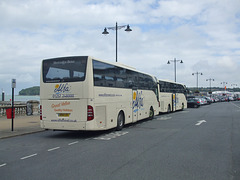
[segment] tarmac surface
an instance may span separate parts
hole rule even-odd
[[[0,139],[12,137],[27,134],[37,132],[44,131],[44,129],[40,128],[40,119],[39,115],[32,115],[30,116],[16,116],[13,121],[13,132],[12,129],[12,119],[7,119],[7,117],[5,116],[0,116]]]

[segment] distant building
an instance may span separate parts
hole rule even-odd
[[[236,92],[222,91],[216,91],[212,92],[212,95],[225,96],[233,96],[231,97],[235,96],[239,96],[240,94],[240,92]]]

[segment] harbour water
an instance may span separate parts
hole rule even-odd
[[[26,102],[30,100],[35,100],[40,101],[40,96],[27,96],[15,95],[14,97],[14,101]],[[12,95],[5,95],[5,101],[11,101],[12,97]],[[2,100],[2,97],[0,97],[0,100]]]

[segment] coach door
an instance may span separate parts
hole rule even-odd
[[[176,111],[176,94],[174,92],[172,95],[172,112]]]
[[[132,91],[132,108],[133,118],[133,122],[136,122],[138,119],[138,109],[139,111],[138,106],[138,102],[137,91],[138,90],[134,89]]]

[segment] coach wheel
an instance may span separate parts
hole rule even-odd
[[[117,131],[121,131],[124,125],[124,116],[122,111],[120,112],[119,113],[117,119],[117,125],[116,129]]]
[[[167,113],[170,113],[171,111],[171,107],[172,106],[168,105]]]
[[[184,110],[184,103],[182,103],[182,109],[180,110]]]
[[[153,107],[151,107],[149,113],[149,118],[151,121],[154,117],[154,112]]]

